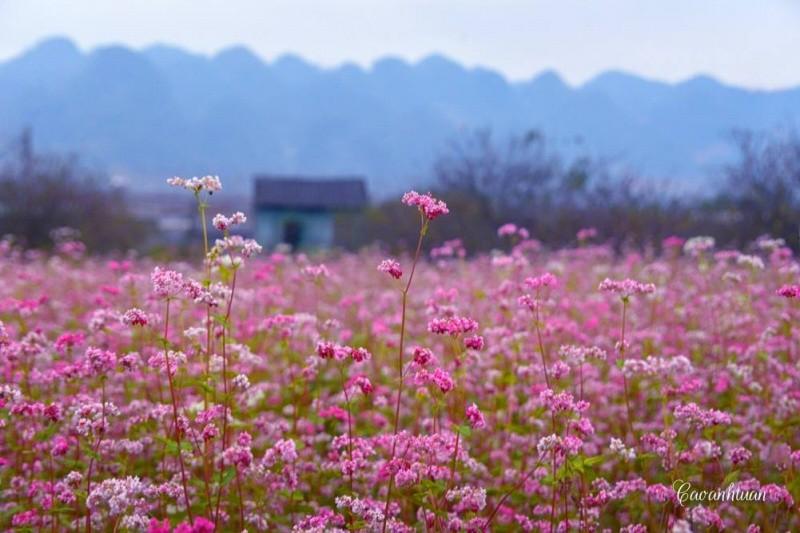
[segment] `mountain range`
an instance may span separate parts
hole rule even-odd
[[[536,129],[544,133],[554,148],[568,154],[584,153],[599,156],[649,178],[673,180],[684,185],[701,183],[733,155],[729,134],[734,129],[765,130],[800,126],[800,88],[766,91],[731,87],[704,75],[673,84],[650,80],[620,71],[607,71],[579,86],[570,86],[554,71],[545,71],[528,80],[511,82],[490,69],[465,67],[441,55],[432,55],[414,63],[391,57],[378,60],[368,69],[351,64],[324,69],[291,54],[266,62],[244,47],[232,47],[210,57],[161,44],[138,50],[120,46],[103,46],[84,53],[66,38],[51,38],[0,64],[0,145],[29,126],[38,149],[79,154],[84,162],[103,169],[134,187],[152,188],[170,175],[220,174],[231,189],[247,192],[253,173],[366,176],[373,196],[386,195],[430,179],[432,163],[451,141],[477,128],[489,128],[500,137]]]

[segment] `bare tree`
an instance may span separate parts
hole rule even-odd
[[[147,225],[132,216],[127,208],[122,191],[104,185],[101,177],[81,168],[75,158],[36,154],[33,149],[31,133],[27,131],[22,134],[12,153],[0,166],[0,234],[11,234],[28,247],[48,247],[51,243],[51,232],[57,228],[70,227],[79,231],[82,239],[90,249],[98,250],[125,249],[134,248],[142,244]]]

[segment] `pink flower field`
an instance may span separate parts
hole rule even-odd
[[[781,241],[762,238],[745,251],[717,250],[711,238],[667,239],[660,255],[615,250],[599,244],[592,229],[583,230],[574,249],[545,250],[528,230],[509,224],[498,229],[508,246],[488,256],[472,256],[456,242],[433,242],[427,231],[449,212],[443,201],[411,191],[403,197],[408,217],[419,220],[418,248],[397,256],[375,252],[310,254],[269,251],[235,233],[244,213],[215,215],[212,193],[222,187],[214,177],[169,182],[196,197],[207,238],[196,243],[205,261],[159,264],[150,259],[111,260],[85,255],[81,243],[64,239],[52,254],[17,249],[6,240],[0,249],[0,523],[6,531],[229,531],[798,531],[800,487],[800,374],[798,346],[798,263]]]

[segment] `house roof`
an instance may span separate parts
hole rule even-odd
[[[356,177],[307,178],[302,177],[256,175],[255,180],[255,208],[271,208],[325,210],[350,210],[363,208],[367,202],[366,184],[362,178]]]

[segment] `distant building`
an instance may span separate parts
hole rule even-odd
[[[357,211],[363,209],[367,203],[367,194],[364,180],[356,177],[336,178],[313,178],[270,176],[256,176],[254,195],[256,219],[255,226],[255,236],[259,243],[266,247],[272,247],[281,243],[289,244],[293,249],[302,248],[326,248],[334,245],[334,217],[337,212]]]

